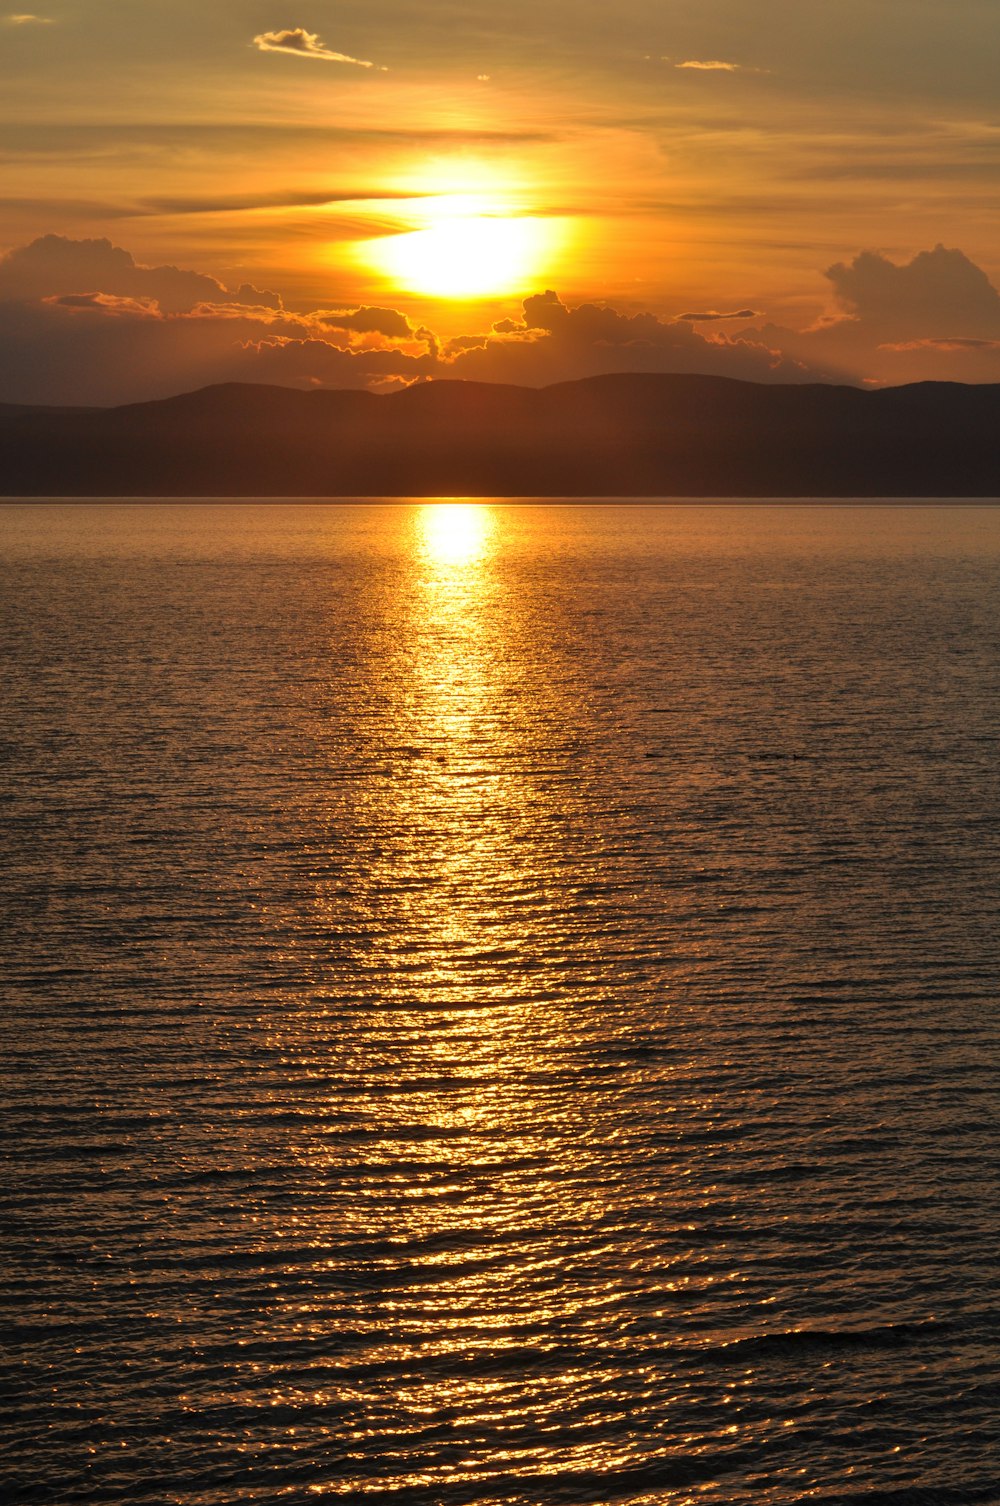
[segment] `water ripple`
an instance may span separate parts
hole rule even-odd
[[[0,649],[4,678],[4,1049],[3,1500],[221,1506],[342,1500],[415,1506],[612,1502],[682,1506],[945,1506],[997,1502],[998,1190],[995,1167],[1000,769],[995,757],[1000,664],[1000,509],[524,507],[23,508],[5,514]]]

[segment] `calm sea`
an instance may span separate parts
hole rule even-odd
[[[424,1506],[470,1503],[937,1506],[1000,1502],[1000,1189],[997,1172],[1000,943],[1000,506],[517,505],[11,504],[0,510],[5,996],[3,1012],[3,1502],[281,1506],[322,1500]]]

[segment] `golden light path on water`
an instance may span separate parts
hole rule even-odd
[[[372,793],[366,821],[380,833],[380,854],[364,879],[379,916],[370,963],[381,981],[377,1004],[364,1014],[370,1083],[373,1046],[385,1054],[385,1082],[363,1109],[369,1128],[359,1234],[387,1239],[396,1252],[383,1257],[382,1281],[390,1278],[393,1339],[383,1337],[373,1358],[399,1376],[407,1406],[432,1429],[450,1416],[468,1437],[499,1425],[509,1437],[488,1459],[459,1447],[448,1468],[449,1489],[494,1474],[585,1472],[627,1465],[629,1449],[582,1426],[581,1436],[541,1450],[524,1436],[562,1412],[585,1415],[588,1372],[596,1378],[609,1340],[601,1337],[620,1297],[584,1272],[606,1241],[607,1192],[580,1168],[600,1117],[595,1090],[572,1069],[596,1026],[605,1040],[625,1024],[612,1006],[598,1023],[589,990],[609,956],[608,938],[581,932],[578,917],[597,905],[601,858],[584,852],[584,831],[576,829],[580,769],[566,762],[580,738],[570,679],[534,657],[531,618],[505,580],[495,511],[487,504],[439,502],[414,509],[407,579],[397,594],[392,647],[384,665],[391,776]],[[555,889],[554,870],[575,848],[580,893],[569,901]],[[405,1472],[405,1446],[394,1481],[403,1490],[421,1488],[429,1477]],[[591,1357],[582,1372],[573,1353],[581,1344]],[[536,1372],[536,1382],[524,1389],[524,1364]]]
[[[771,1322],[788,1327],[773,1293],[757,1292],[756,1314],[740,1300],[756,1283],[728,1242],[731,1230],[785,1225],[783,1205],[746,1209],[740,1187],[719,1185],[718,1156],[691,1154],[700,1141],[727,1143],[726,1120],[745,1112],[745,1090],[723,1105],[726,1023],[740,1003],[723,995],[714,1002],[712,1064],[691,1070],[700,1026],[692,1021],[691,992],[715,970],[711,934],[701,923],[701,830],[681,825],[697,856],[680,864],[664,908],[662,868],[671,850],[644,807],[650,778],[624,769],[613,789],[591,721],[613,726],[625,709],[612,655],[596,690],[580,647],[605,624],[583,595],[553,641],[542,598],[512,590],[510,535],[489,503],[442,501],[417,505],[406,519],[403,560],[366,655],[367,719],[356,731],[367,778],[350,792],[359,861],[349,888],[371,924],[342,977],[345,991],[362,984],[357,1015],[336,1004],[326,1025],[365,1086],[354,1099],[356,1178],[345,1177],[343,1136],[324,1126],[311,1160],[337,1168],[339,1187],[320,1229],[311,1210],[301,1236],[320,1253],[333,1236],[350,1252],[340,1268],[354,1295],[344,1314],[364,1338],[365,1372],[358,1376],[352,1347],[318,1393],[330,1407],[356,1398],[359,1462],[377,1446],[382,1478],[404,1493],[450,1491],[469,1501],[531,1499],[531,1482],[635,1478],[632,1501],[670,1480],[672,1506],[691,1502],[707,1427],[716,1469],[794,1421],[792,1396],[775,1408],[741,1404],[758,1372],[737,1360],[719,1386],[711,1366]],[[326,1297],[295,1328],[325,1346],[336,1338]],[[697,759],[675,782],[675,798],[702,800],[705,776]],[[351,1475],[325,1493],[352,1495]],[[329,1072],[328,1048],[320,1050],[316,1070]],[[672,1333],[667,1352],[651,1337]]]
[[[989,1179],[997,966],[995,821],[999,515],[985,510],[540,506],[444,499],[394,505],[181,506],[26,508],[3,572],[0,625],[15,738],[8,740],[12,1004],[1,1014],[15,1212],[0,1293],[21,1315],[0,1371],[30,1500],[260,1506],[307,1497],[394,1506],[769,1506],[995,1498],[985,1453],[995,1419],[982,1333],[996,1307],[997,1201]]]

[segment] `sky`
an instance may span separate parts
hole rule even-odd
[[[1000,4],[994,0],[532,0],[59,0],[36,11],[0,11],[0,401],[124,403],[231,379],[388,390],[419,379],[453,377],[543,384],[609,370],[694,370],[766,381],[839,381],[874,385],[919,380],[1000,381]]]

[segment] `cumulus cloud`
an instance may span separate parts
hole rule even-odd
[[[837,313],[807,330],[797,331],[767,324],[752,334],[833,379],[886,383],[931,379],[975,382],[1000,381],[1000,295],[985,272],[961,251],[939,245],[899,265],[877,251],[862,251],[851,262],[832,265],[825,274],[832,288]]]
[[[360,334],[378,334],[392,340],[413,339],[415,332],[406,317],[398,311],[379,307],[361,307],[351,310],[318,310],[312,317],[332,329],[341,329]]]
[[[569,307],[551,290],[524,299],[522,320],[500,320],[486,339],[459,350],[451,360],[451,374],[471,379],[501,381],[533,386],[615,372],[685,372],[722,375],[759,381],[801,381],[810,376],[799,362],[755,339],[736,341],[725,335],[699,334],[689,322],[661,319],[650,313],[627,314],[610,307],[591,304]]]
[[[297,56],[346,64],[368,69],[376,67],[371,61],[356,58],[330,49],[323,44],[318,35],[299,27],[275,31],[266,31],[255,36],[253,40],[255,46],[261,51],[289,53]]]
[[[409,350],[396,341],[372,348],[345,346],[308,316],[288,316],[272,310],[202,304],[189,312],[165,315],[152,304],[104,295],[70,295],[41,300],[0,302],[0,402],[111,405],[160,398],[222,381],[265,382],[304,387],[319,385],[363,389],[394,375],[411,379],[435,373],[432,359],[419,341]]]
[[[444,344],[443,351],[447,358],[469,349],[484,348],[490,337],[487,332],[482,334],[449,338]],[[503,321],[505,325],[510,328],[516,327],[513,322]],[[494,331],[499,329],[501,325],[494,325]]]
[[[120,296],[152,299],[167,313],[184,312],[207,300],[280,309],[282,299],[275,293],[244,284],[231,291],[209,275],[169,266],[149,267],[136,263],[131,254],[106,239],[76,240],[48,234],[23,247],[13,249],[0,259],[0,299],[31,299],[96,292]]]
[[[143,268],[130,254],[106,241],[74,242],[49,236],[0,260],[0,401],[111,404],[163,396],[220,381],[262,381],[309,387],[319,385],[380,390],[426,378],[462,378],[516,382],[534,386],[613,371],[708,371],[761,380],[801,380],[803,369],[760,342],[738,342],[719,333],[699,334],[691,323],[594,305],[568,306],[551,290],[525,299],[521,317],[442,342],[430,328],[414,326],[400,310],[375,306],[293,313],[249,286],[231,292],[213,278],[176,268]]]
[[[246,285],[232,291],[210,276],[173,267],[144,267],[108,241],[73,242],[49,236],[0,258],[0,402],[112,404],[162,397],[221,381],[268,382],[301,387],[327,386],[384,391],[420,380],[448,378],[508,382],[534,387],[614,372],[689,372],[768,382],[819,380],[894,382],[925,379],[1000,381],[1000,297],[983,271],[961,253],[935,248],[901,267],[870,251],[830,269],[828,276],[840,313],[805,331],[758,323],[724,333],[719,320],[753,318],[753,310],[708,309],[670,318],[590,303],[572,306],[550,289],[525,298],[520,315],[443,341],[396,309],[376,306],[288,312],[276,296]]]
[[[262,340],[245,344],[233,363],[233,379],[308,387],[321,386],[363,389],[376,387],[391,379],[413,380],[434,374],[433,362],[425,353],[417,355],[395,348],[343,350],[319,338]]]
[[[908,263],[898,266],[883,255],[869,251],[861,253],[849,264],[837,263],[826,271],[838,305],[851,317],[883,332],[883,338],[1000,336],[1000,295],[990,282],[987,274],[960,251],[939,244],[932,250],[919,253]]]

